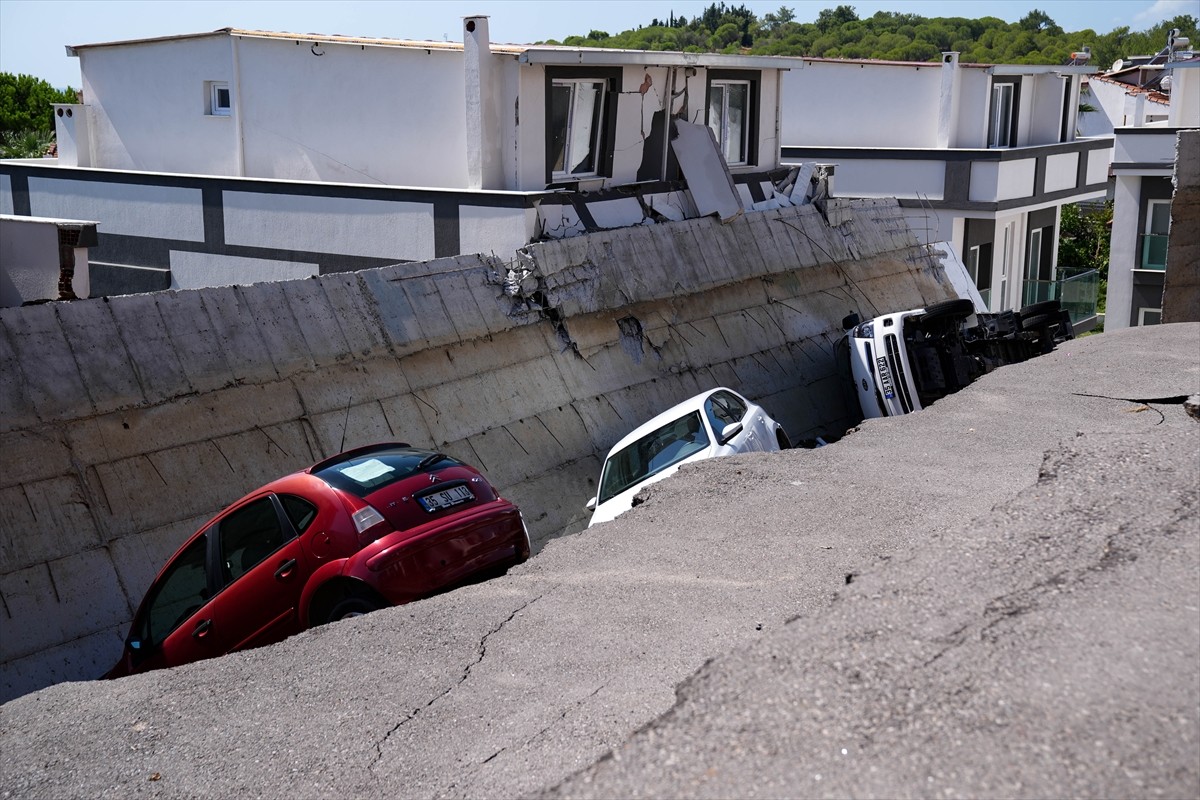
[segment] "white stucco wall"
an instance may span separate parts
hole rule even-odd
[[[1080,154],[1076,152],[1051,155],[1046,158],[1045,191],[1052,192],[1075,188],[1078,172]]]
[[[11,188],[11,178],[6,174],[0,176],[0,214],[5,214],[9,215],[13,214],[13,200]]]
[[[319,271],[316,264],[265,259],[228,256],[182,251],[171,251],[169,255],[171,275],[171,289],[194,289],[227,285],[282,281],[300,279],[317,275]]]
[[[993,202],[1033,196],[1036,165],[1036,159],[1030,158],[1011,161],[974,161],[971,165],[971,179],[969,199],[974,202]]]
[[[982,69],[960,67],[960,79],[957,136],[955,142],[952,146],[960,148],[987,148],[988,115],[990,104],[991,76]]]
[[[1023,79],[1022,91],[1031,95],[1027,121],[1028,138],[1021,143],[1031,145],[1050,144],[1060,141],[1063,111],[1064,79],[1052,74],[1031,75]]]
[[[61,270],[59,244],[60,223],[65,222],[77,226],[81,221],[5,216],[0,218],[0,307],[16,307],[28,302],[59,299]],[[87,247],[75,247],[74,252],[74,264],[71,287],[77,298],[88,298],[90,289]]]
[[[906,148],[936,147],[941,76],[939,63],[915,66],[843,62],[805,61],[803,69],[791,70],[783,75],[783,93],[782,146],[815,146],[824,145],[848,147],[880,146]]]
[[[837,195],[847,197],[877,197],[922,198],[932,200],[941,200],[944,194],[946,161],[872,159],[868,157],[860,161],[840,159],[837,166],[835,181]]]
[[[239,192],[224,192],[223,197],[226,243],[231,244],[356,256],[385,258],[399,261],[432,259],[434,255],[433,217],[428,204],[290,194]]]
[[[200,189],[93,181],[62,180],[30,177],[28,181],[31,212],[34,216],[68,219],[89,219],[99,221],[101,233],[202,242],[204,238],[202,199]]]
[[[88,120],[92,141],[93,166],[115,169],[230,175],[237,174],[235,118],[207,114],[208,92],[206,81],[227,81],[234,86],[230,42],[225,34],[208,37],[161,42],[101,47],[79,51],[84,101],[92,109]]]
[[[1187,67],[1175,67],[1168,71],[1171,81],[1170,107],[1168,117],[1168,125],[1174,127],[1200,127],[1200,69],[1194,65]]]
[[[241,95],[239,106],[247,176],[256,177],[429,187],[467,187],[463,61],[462,51],[301,42],[289,40],[239,37],[237,42]]]

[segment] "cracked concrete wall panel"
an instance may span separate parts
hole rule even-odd
[[[219,509],[244,494],[244,488],[232,481],[226,462],[211,442],[94,465],[97,495],[104,499],[106,506],[97,510],[113,538],[169,524],[184,516],[196,516]],[[171,499],[169,503],[147,503],[149,492]]]
[[[298,418],[303,414],[294,389],[286,382],[265,385],[237,386],[199,396],[184,397],[176,402],[139,409],[130,409],[81,420],[65,425],[66,437],[74,458],[85,466],[118,460],[189,444],[204,442],[216,437]]]
[[[271,358],[271,352],[255,317],[255,310],[247,300],[247,294],[238,290],[243,287],[220,287],[207,290],[203,293],[203,304],[211,322],[213,333],[224,349],[234,380],[238,382],[260,382],[276,380],[279,374]],[[290,341],[286,349],[293,349]]]
[[[479,271],[467,276],[465,289],[473,297],[483,331],[482,335],[492,336],[504,333],[514,328],[532,324],[535,320],[511,315],[514,299],[506,294],[500,281],[507,271],[507,266],[501,266],[497,272]]]
[[[110,542],[108,548],[124,588],[126,609],[125,624],[128,624],[158,571],[183,544],[213,516],[206,513],[123,536]],[[112,657],[114,663],[119,653],[121,643],[118,639],[117,648]],[[120,634],[122,639],[126,631],[122,630]]]
[[[417,321],[421,337],[427,346],[436,346],[456,340],[456,327],[448,309],[443,305],[440,288],[433,276],[421,276],[404,280],[400,284],[410,307],[414,309],[414,317]]]
[[[124,598],[108,552],[102,548],[97,548],[0,576],[0,595],[13,619],[39,619],[40,625],[6,625],[4,636],[0,638],[0,662],[16,659],[119,623],[126,617]]]
[[[7,309],[0,309],[0,376],[5,376],[0,382],[0,431],[12,431],[36,425],[39,420],[35,404],[27,389],[19,356],[14,350],[10,341],[9,322],[3,312]]]
[[[326,275],[318,279],[324,290],[332,312],[346,341],[347,352],[362,357],[377,355],[387,350],[387,342],[384,335],[382,322],[377,311],[377,301],[366,292],[359,274],[355,272]]]
[[[11,312],[1,315],[16,358],[21,366],[19,374],[39,418],[44,420],[57,419],[79,411],[81,406],[91,413],[94,408],[56,313],[55,303],[6,310]]]
[[[72,472],[71,455],[58,430],[48,427],[41,430],[29,429],[0,433],[0,452],[3,456],[4,468],[0,472],[0,487],[11,487]]]
[[[282,419],[297,418],[304,414],[312,415],[344,410],[349,405],[357,405],[367,401],[408,393],[411,389],[406,373],[400,362],[390,356],[335,365],[317,371],[297,374],[290,381],[300,402],[290,410],[295,411]],[[279,385],[278,390],[285,394],[287,383]]]
[[[522,508],[530,531],[532,550],[537,554],[559,532],[570,534],[582,531],[590,520],[591,512],[586,509],[586,503],[596,492],[603,456],[590,456],[560,467],[552,473],[542,474],[504,489],[504,496]],[[563,486],[577,487],[577,490],[563,492]]]
[[[4,668],[0,675],[0,696],[15,697],[48,685],[70,680],[92,679],[107,672],[117,660],[125,632],[123,628],[114,626],[94,634],[14,660],[4,663]]]
[[[202,393],[218,389],[233,382],[234,378],[222,344],[214,331],[212,322],[203,303],[203,292],[194,290],[156,296],[168,335],[189,382],[195,391]]]
[[[495,338],[476,339],[443,347],[432,348],[407,356],[399,361],[408,386],[413,390],[425,389],[445,382],[520,365],[538,360],[558,353],[562,345],[548,323],[516,329]]]
[[[0,540],[0,574],[71,554],[81,547],[98,546],[103,542],[97,531],[81,486],[76,475],[66,475],[33,482],[1,491],[0,496],[0,529],[6,533]]]
[[[55,304],[63,334],[69,344],[82,379],[99,413],[144,402],[144,398],[137,378],[124,347],[120,345],[116,324],[107,303],[76,302]]]
[[[147,402],[154,403],[187,394],[194,390],[173,343],[162,313],[163,307],[159,301],[165,298],[157,293],[110,298],[108,303],[119,334],[119,341],[125,350],[138,377],[143,394]]]
[[[511,424],[494,427],[472,434],[467,438],[439,448],[444,452],[454,450],[453,455],[474,464],[499,491],[518,483],[527,478],[527,469],[523,462],[527,453],[521,448]]]
[[[320,455],[311,450],[302,422],[290,422],[265,429],[253,429],[225,436],[214,438],[214,444],[229,465],[231,487],[244,494],[263,484],[287,474],[307,467],[319,459]],[[352,409],[351,420],[354,425],[355,415]]]
[[[385,398],[380,401],[381,407],[396,440],[424,448],[433,448],[437,446],[433,435],[423,415],[418,401],[414,394],[410,393]]]
[[[341,451],[377,443],[394,440],[395,436],[391,429],[383,407],[377,399],[326,413],[310,415],[309,419],[318,440],[320,451],[314,461],[334,455]],[[251,484],[247,489],[254,488]]]
[[[485,272],[479,268],[468,272],[445,273],[433,277],[439,293],[441,304],[452,324],[456,341],[467,340],[488,335],[496,326],[489,327],[487,319],[492,309],[490,303],[486,309],[480,307],[468,285],[473,282],[481,282],[485,280]]]
[[[549,471],[555,466],[573,461],[590,454],[592,450],[590,439],[580,426],[578,415],[556,416],[548,412],[543,412],[535,416],[509,423],[503,426],[516,443],[516,448],[509,453],[519,456],[510,460],[504,485],[515,483]]]
[[[393,352],[397,355],[420,351],[426,346],[425,337],[416,313],[404,288],[404,281],[399,267],[389,267],[376,270],[368,270],[361,273],[364,284],[375,300],[376,313],[380,324]]]
[[[284,299],[300,329],[302,340],[317,368],[331,365],[350,358],[349,345],[336,316],[336,312],[324,290],[323,284],[318,280],[288,281],[283,287]]]
[[[468,437],[472,432],[502,425],[524,416],[529,412],[570,403],[571,397],[551,355],[517,366],[502,368],[486,374],[468,377],[424,389],[418,392],[424,415],[436,437],[443,442]]]

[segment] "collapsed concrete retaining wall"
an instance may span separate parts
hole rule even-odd
[[[581,530],[603,455],[618,437],[666,406],[711,385],[730,385],[763,402],[796,440],[840,432],[852,422],[833,355],[842,315],[916,306],[953,295],[944,273],[912,236],[895,201],[831,201],[827,217],[811,206],[750,213],[726,225],[711,219],[629,228],[529,246],[510,260],[472,255],[288,282],[55,303],[0,311],[0,459],[0,701],[58,681],[95,678],[116,660],[129,619],[155,572],[186,537],[216,511],[259,484],[348,447],[392,438],[441,450],[479,466],[525,513],[538,550],[552,536]]]

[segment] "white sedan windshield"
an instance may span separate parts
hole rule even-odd
[[[609,457],[604,466],[598,501],[602,503],[664,469],[708,447],[710,438],[698,412],[692,412],[655,430]]]

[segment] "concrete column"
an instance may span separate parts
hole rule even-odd
[[[500,132],[494,119],[492,90],[493,74],[490,48],[488,16],[473,16],[463,18],[466,117],[465,122],[468,189],[499,188],[499,159],[494,156],[494,143],[500,141]]]
[[[937,147],[942,150],[956,146],[959,83],[958,52],[942,52],[942,67],[938,111]]]
[[[1118,175],[1115,180],[1114,197],[1114,215],[1111,234],[1110,256],[1106,300],[1105,331],[1129,327],[1132,300],[1133,268],[1137,258],[1138,228],[1141,176]]]

